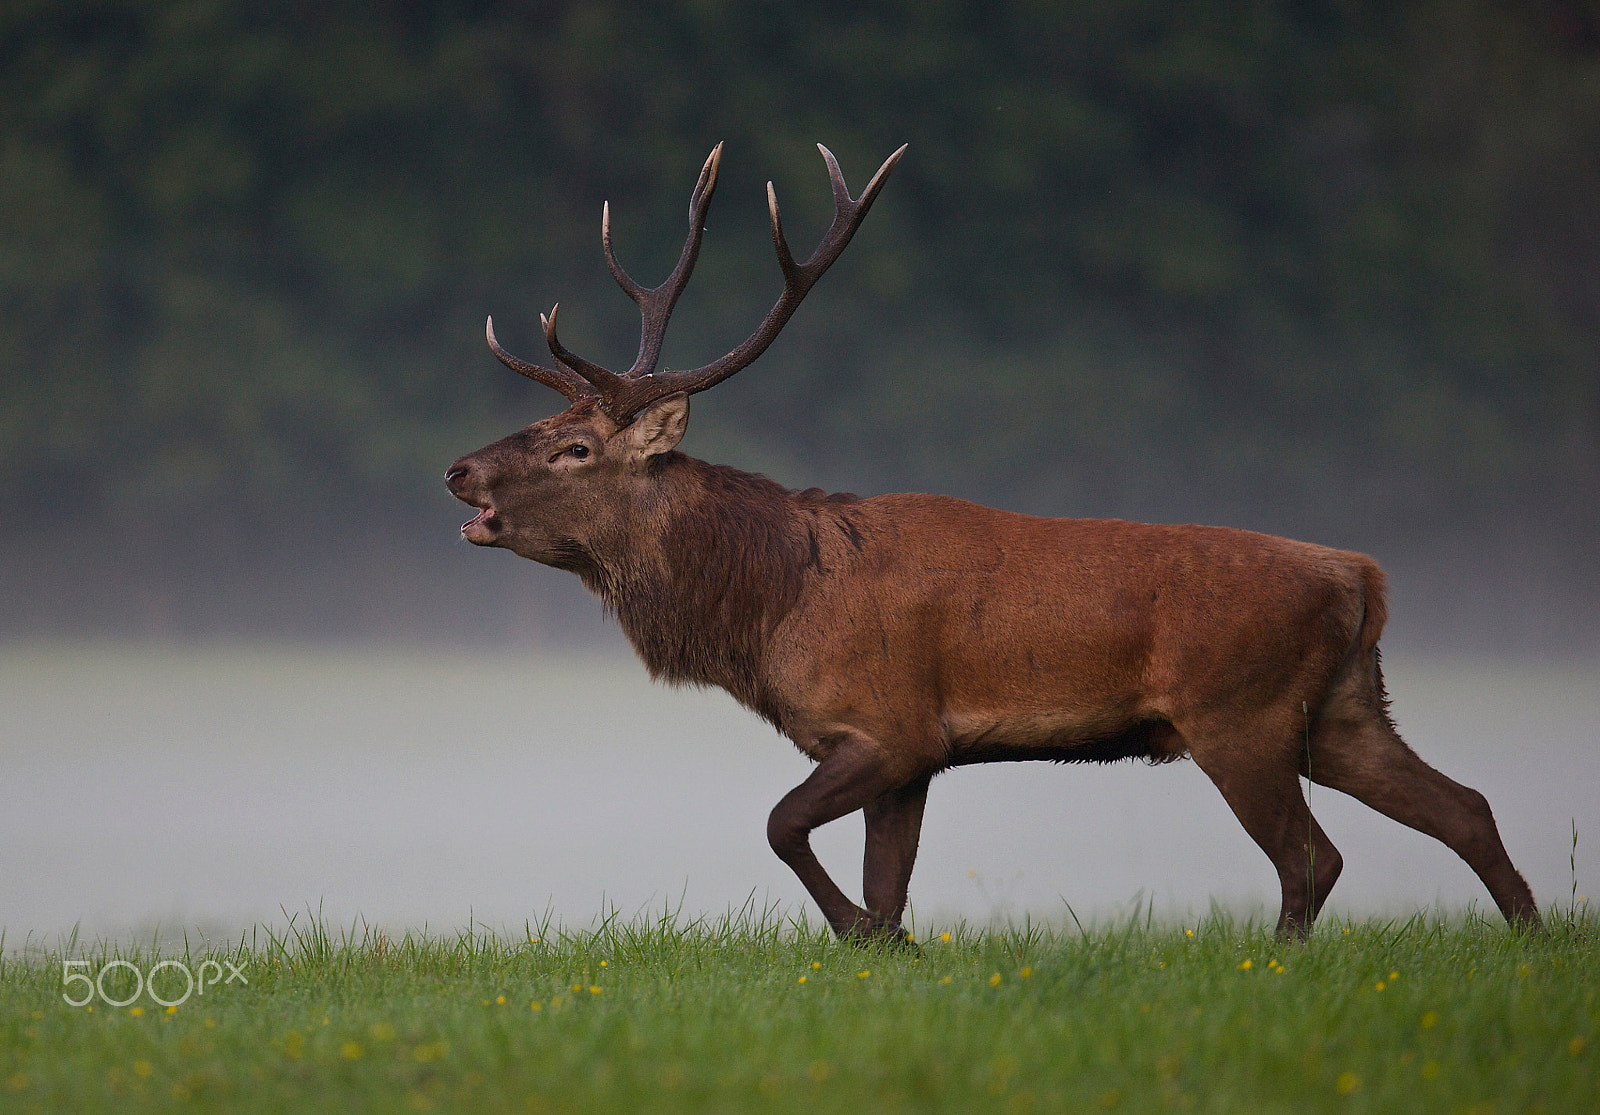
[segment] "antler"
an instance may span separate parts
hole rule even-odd
[[[567,366],[558,365],[558,369],[550,369],[524,361],[506,352],[496,340],[491,316],[486,319],[486,339],[491,350],[501,362],[513,370],[529,378],[558,390],[571,402],[577,402],[580,398],[597,396],[599,393],[592,383],[575,373]]]
[[[581,396],[599,395],[601,408],[620,425],[626,425],[651,403],[676,392],[694,393],[705,390],[750,365],[770,345],[810,290],[848,245],[890,173],[907,148],[903,145],[886,159],[858,198],[852,199],[834,155],[818,143],[829,172],[835,207],[833,221],[815,251],[802,263],[795,263],[784,236],[773,184],[769,180],[767,190],[774,245],[785,283],[783,292],[754,334],[727,355],[699,369],[655,372],[665,332],[676,302],[692,274],[703,235],[705,214],[715,188],[722,147],[720,142],[709,155],[690,199],[690,232],[675,269],[659,287],[645,290],[617,262],[611,244],[608,203],[603,209],[602,238],[607,265],[619,285],[641,309],[641,341],[634,365],[622,376],[571,353],[560,344],[556,332],[557,305],[542,321],[548,345],[560,369],[553,371],[523,362],[499,349],[489,329],[489,342],[498,357],[514,370],[558,389],[572,401]]]

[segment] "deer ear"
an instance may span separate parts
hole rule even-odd
[[[688,395],[684,392],[677,392],[663,398],[652,404],[629,425],[624,432],[629,447],[638,458],[646,458],[667,452],[675,448],[684,436],[689,413]]]

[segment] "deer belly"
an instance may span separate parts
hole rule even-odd
[[[945,719],[951,766],[983,762],[1041,760],[1069,762],[1108,762],[1135,757],[1161,763],[1184,756],[1187,749],[1181,736],[1167,719],[1155,714],[1112,717],[1050,711],[993,715],[952,715]]]

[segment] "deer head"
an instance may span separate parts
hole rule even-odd
[[[560,391],[572,404],[565,410],[457,460],[445,474],[451,492],[480,511],[460,529],[463,537],[477,545],[501,546],[544,564],[585,572],[593,548],[648,517],[659,496],[651,482],[653,463],[677,446],[687,428],[688,396],[716,385],[755,361],[777,336],[812,287],[845,249],[906,147],[899,148],[882,165],[858,198],[852,199],[834,155],[819,144],[832,183],[834,220],[810,258],[796,263],[786,243],[772,182],[766,188],[774,247],[784,279],[783,292],[754,333],[734,350],[708,365],[692,370],[656,370],[664,337],[674,306],[690,278],[701,246],[705,215],[716,185],[722,147],[719,142],[707,158],[690,199],[688,235],[676,267],[662,284],[649,290],[637,284],[617,262],[611,243],[608,203],[602,213],[602,247],[613,278],[641,310],[641,339],[634,365],[621,375],[570,352],[557,339],[557,306],[540,318],[555,367],[538,366],[507,353],[496,340],[491,317],[486,326],[487,342],[497,357],[515,372]]]

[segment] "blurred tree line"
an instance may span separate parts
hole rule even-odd
[[[702,261],[668,338],[667,365],[703,364],[745,338],[778,290],[761,184],[773,178],[798,252],[820,233],[829,205],[816,140],[836,151],[855,190],[900,142],[911,149],[855,243],[760,364],[697,401],[690,449],[806,486],[942,490],[1041,513],[1216,519],[1351,546],[1473,546],[1486,535],[1532,537],[1582,577],[1600,540],[1600,5],[1584,0],[1521,3],[1190,0],[844,3],[443,0],[359,6],[284,0],[11,0],[0,12],[0,511],[10,522],[94,527],[103,541],[130,523],[244,539],[297,527],[310,514],[447,532],[452,511],[437,479],[447,461],[560,402],[495,364],[481,341],[486,312],[511,351],[542,359],[537,313],[560,299],[566,344],[612,367],[631,360],[638,321],[604,270],[598,243],[600,201],[610,198],[619,256],[642,281],[658,282],[681,246],[688,191],[710,146],[728,142]]]

